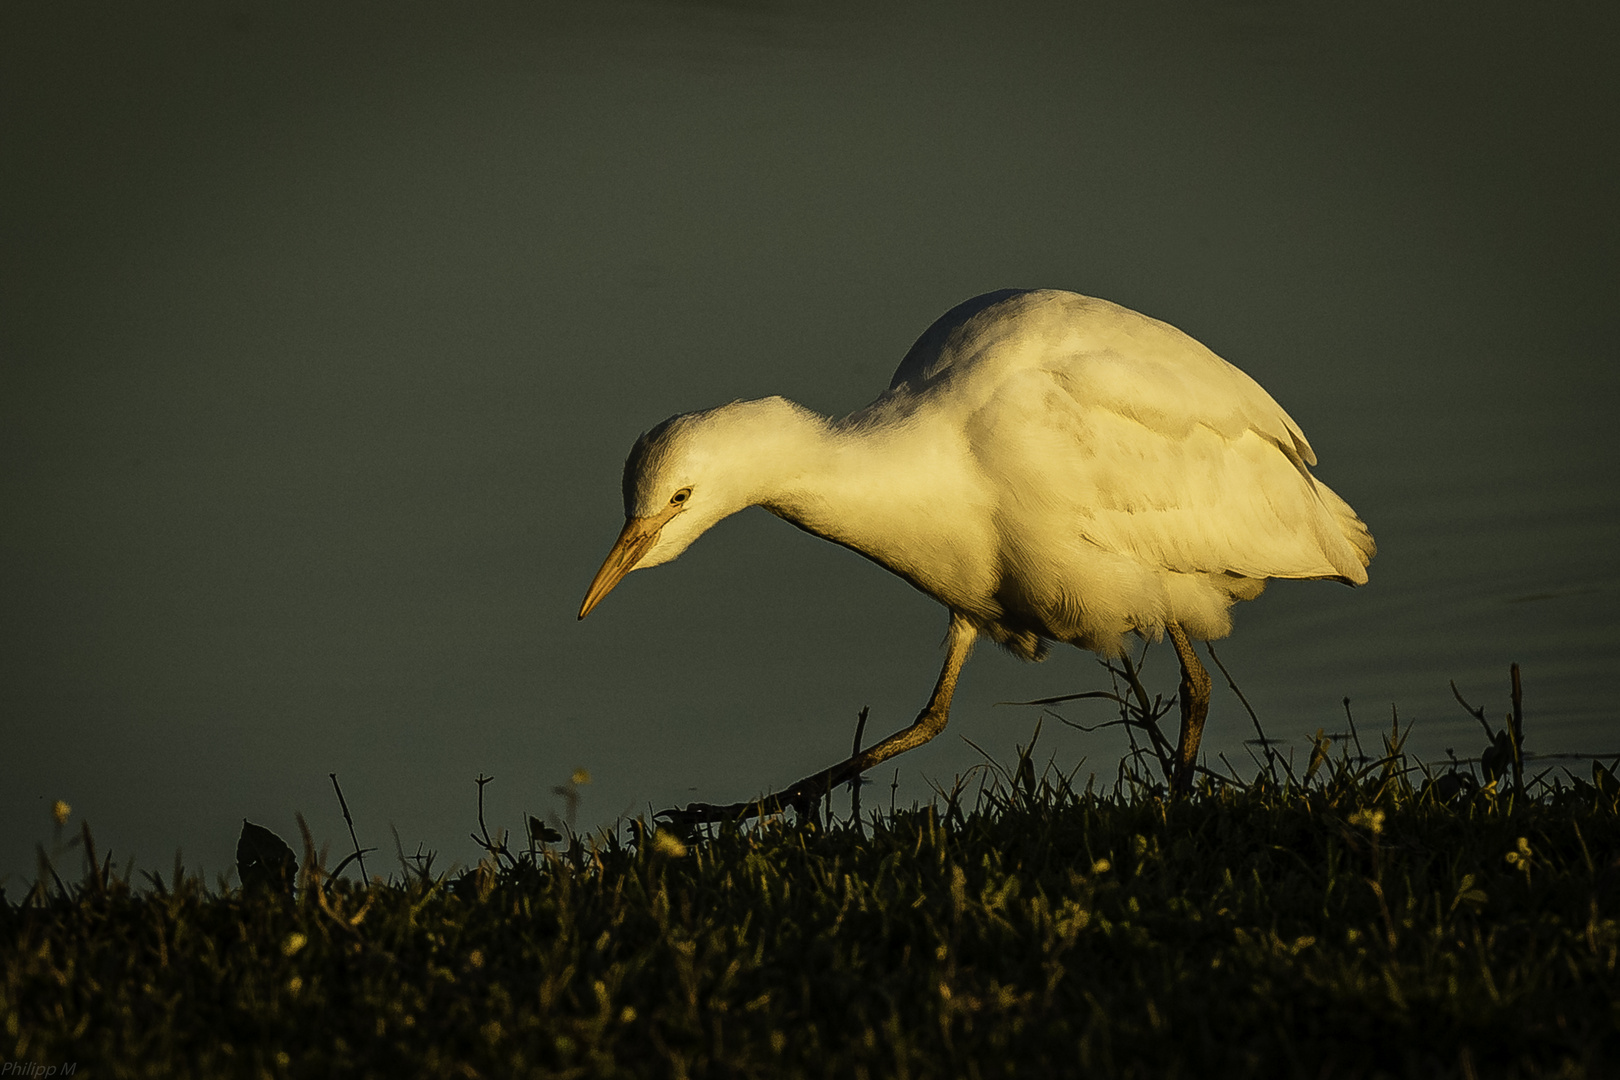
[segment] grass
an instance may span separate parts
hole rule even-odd
[[[6,1063],[79,1064],[78,1076],[575,1076],[1600,1077],[1619,1060],[1620,784],[1599,764],[1588,781],[1544,775],[1525,792],[1411,766],[1395,731],[1371,759],[1319,745],[1303,777],[1273,765],[1248,784],[1205,776],[1194,798],[1176,801],[1128,769],[1109,791],[1081,788],[1051,767],[1038,777],[1028,749],[1008,768],[987,767],[931,804],[823,826],[780,819],[683,836],[645,826],[551,843],[542,826],[518,853],[493,836],[481,863],[453,877],[402,856],[393,877],[366,885],[326,873],[307,833],[301,869],[261,836],[244,864],[247,889],[212,888],[181,870],[137,884],[98,864],[85,829],[86,873],[70,885],[48,868],[23,900],[0,904],[0,1050]]]

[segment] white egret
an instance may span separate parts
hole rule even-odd
[[[777,396],[669,418],[640,437],[629,454],[622,477],[626,524],[582,602],[582,620],[629,571],[669,562],[718,521],[753,504],[871,559],[943,604],[950,612],[946,659],[930,701],[910,727],[762,802],[689,808],[688,817],[735,816],[812,799],[943,730],[960,669],[981,633],[1025,659],[1041,659],[1051,642],[1067,642],[1110,658],[1124,655],[1127,635],[1172,640],[1181,664],[1181,731],[1174,762],[1174,789],[1190,790],[1211,684],[1188,639],[1212,640],[1229,634],[1232,603],[1258,596],[1270,578],[1331,579],[1362,585],[1376,545],[1352,508],[1308,471],[1317,460],[1301,429],[1254,380],[1176,328],[1106,301],[1056,290],[1004,290],[966,301],[937,320],[906,354],[887,389],[868,407],[834,421]]]

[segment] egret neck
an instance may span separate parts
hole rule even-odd
[[[708,414],[714,436],[739,448],[728,460],[746,463],[748,500],[806,531],[856,551],[952,607],[971,612],[993,568],[981,556],[992,547],[973,525],[990,520],[991,514],[965,512],[971,503],[990,501],[962,439],[943,437],[925,415],[902,415],[898,400],[883,410],[880,424],[870,408],[838,422],[829,420],[781,397],[724,406]]]

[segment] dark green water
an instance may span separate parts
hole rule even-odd
[[[1612,74],[1620,20],[1611,6],[1252,4],[1009,5],[489,4],[458,10],[226,4],[165,9],[18,3],[0,9],[0,864],[16,896],[59,797],[122,859],[225,868],[243,816],[291,836],[295,808],[334,842],[343,830],[326,774],[339,772],[364,841],[473,857],[474,775],[489,773],[492,822],[562,807],[551,786],[588,767],[581,825],[693,798],[734,799],[795,778],[846,750],[858,708],[871,704],[875,735],[910,721],[936,674],[944,611],[873,565],[752,511],[724,524],[675,564],[633,576],[583,625],[573,616],[620,522],[619,467],[636,433],[671,413],[774,392],[840,414],[873,398],[917,332],[959,299],[998,287],[1055,286],[1107,297],[1179,325],[1252,374],[1303,424],[1322,460],[1318,473],[1364,514],[1381,546],[1366,589],[1284,582],[1242,610],[1222,654],[1274,736],[1339,728],[1347,694],[1365,733],[1399,707],[1421,755],[1476,754],[1483,740],[1447,687],[1504,710],[1509,661],[1524,665],[1530,750],[1615,751],[1618,350],[1620,335],[1620,82]],[[984,647],[968,667],[947,736],[900,761],[902,800],[978,760],[959,735],[1005,757],[1036,716],[994,703],[1103,687],[1091,657],[1068,649],[1033,667]],[[1048,726],[1043,737],[1067,761],[1111,778],[1123,739]],[[1233,697],[1218,693],[1206,747],[1242,765],[1249,723]],[[1168,654],[1149,669],[1173,693]]]

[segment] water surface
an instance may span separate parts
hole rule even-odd
[[[910,722],[936,676],[945,612],[875,566],[753,510],[723,524],[675,564],[630,577],[585,624],[573,616],[620,523],[619,468],[636,434],[673,412],[772,393],[839,414],[870,401],[919,331],[958,300],[996,288],[1054,286],[1103,296],[1177,324],[1253,375],[1305,426],[1325,480],[1362,512],[1381,545],[1367,588],[1284,582],[1242,609],[1221,654],[1273,736],[1340,730],[1347,695],[1365,734],[1399,712],[1422,756],[1474,755],[1483,741],[1447,684],[1502,712],[1510,661],[1523,664],[1531,750],[1612,752],[1620,502],[1614,485],[1619,221],[1615,9],[1575,3],[1528,14],[1511,5],[1027,4],[494,4],[453,12],[217,5],[137,10],[14,3],[0,15],[0,499],[0,824],[0,870],[18,893],[60,797],[122,858],[225,869],[243,816],[292,837],[296,809],[334,843],[344,832],[327,774],[339,773],[364,842],[473,858],[474,776],[491,773],[490,820],[562,809],[551,787],[587,767],[581,826],[690,799],[738,799],[827,763],[847,748],[857,710],[870,704],[875,735]],[[979,760],[964,738],[1003,758],[1031,733],[1036,712],[995,704],[1105,686],[1093,658],[1069,648],[1032,667],[983,646],[967,669],[947,735],[899,761],[899,799],[919,798]],[[1047,724],[1042,739],[1063,764],[1111,778],[1124,740]],[[1205,746],[1246,770],[1249,720],[1219,689]],[[1174,663],[1164,648],[1147,660],[1158,689],[1174,692]]]

